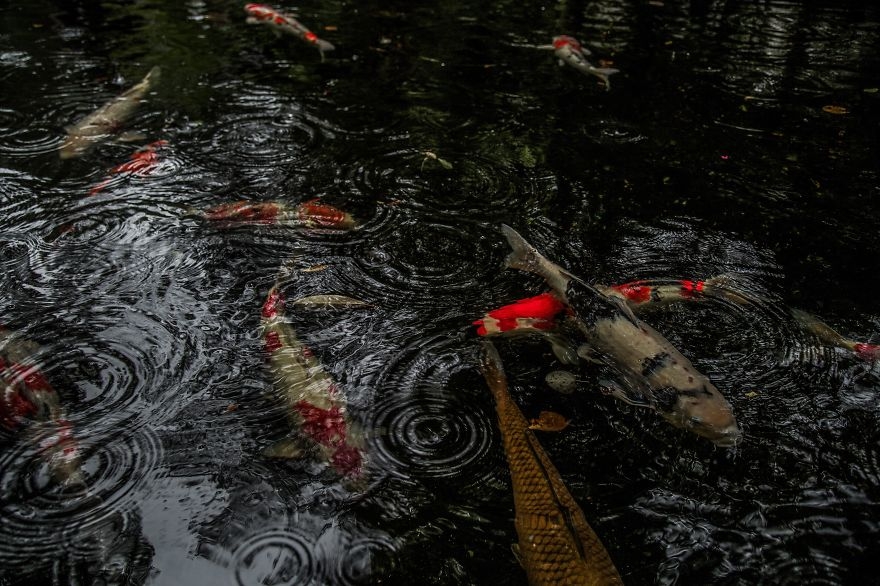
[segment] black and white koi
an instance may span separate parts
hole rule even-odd
[[[621,380],[623,388],[612,388],[613,395],[624,401],[653,408],[672,424],[709,439],[720,446],[733,446],[741,440],[741,433],[729,403],[709,379],[695,369],[687,358],[657,331],[636,317],[623,301],[615,296],[608,296],[547,259],[509,226],[503,225],[502,230],[513,250],[507,260],[507,266],[539,275],[547,282],[556,298],[566,305],[576,326],[598,358],[610,367]]]

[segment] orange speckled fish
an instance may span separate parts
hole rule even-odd
[[[534,586],[549,585],[619,585],[623,582],[603,544],[587,522],[582,511],[567,489],[558,472],[530,429],[528,422],[509,394],[506,379],[499,355],[491,342],[484,341],[481,359],[481,370],[494,397],[498,419],[513,486],[516,528],[519,540],[519,553],[530,584]]]

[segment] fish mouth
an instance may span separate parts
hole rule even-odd
[[[720,447],[734,447],[742,441],[743,435],[740,429],[735,424],[713,434],[709,439],[716,445]]]

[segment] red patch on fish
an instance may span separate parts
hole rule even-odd
[[[317,198],[300,204],[297,208],[299,218],[304,224],[312,223],[322,227],[336,227],[346,221],[346,214],[337,208],[329,205],[319,203]]]
[[[24,365],[16,363],[7,363],[0,357],[0,369],[8,369],[14,378],[13,383],[21,382],[29,390],[36,392],[44,392],[53,393],[55,392],[45,377],[36,367]]]
[[[346,444],[341,444],[334,452],[331,458],[331,463],[334,468],[342,474],[350,476],[359,474],[362,464],[362,457],[361,450],[353,446]]]
[[[304,39],[312,43],[317,43],[318,41],[318,37],[313,32],[309,31],[304,34]]]
[[[261,202],[239,201],[234,203],[223,204],[207,210],[203,213],[204,218],[210,221],[228,221],[251,222],[265,224],[269,224],[274,223],[281,210],[279,204],[271,202]]]
[[[270,331],[265,336],[265,340],[264,340],[266,352],[270,354],[281,348],[283,345],[280,339],[278,332]]]
[[[264,4],[254,3],[245,4],[245,11],[252,15],[254,17],[263,20],[269,20],[274,16],[275,12],[270,6]]]
[[[637,303],[643,303],[649,301],[651,297],[651,293],[652,289],[650,285],[645,285],[643,281],[634,282],[613,286],[613,289],[626,297],[630,301]]]
[[[880,360],[880,345],[876,345],[864,343],[857,343],[854,347],[855,353],[861,358],[868,361],[875,361]]]
[[[704,281],[695,281],[683,280],[680,281],[682,298],[687,299],[698,296],[704,292]]]
[[[346,422],[340,408],[335,406],[325,410],[306,401],[300,401],[295,404],[295,408],[302,419],[302,432],[316,442],[325,445],[336,445],[345,441],[346,433]]]
[[[277,317],[279,313],[284,312],[285,299],[284,295],[274,287],[270,292],[262,308],[261,313],[262,317],[268,319]]]
[[[38,407],[34,404],[18,390],[13,387],[8,385],[4,385],[5,391],[0,397],[0,426],[4,427],[11,430],[19,427],[24,419],[32,417],[38,413]]]
[[[558,49],[562,48],[566,46],[570,46],[574,51],[581,51],[582,49],[581,44],[575,38],[565,35],[556,37],[553,41],[553,45],[554,49]]]
[[[565,309],[565,305],[549,292],[529,298],[523,299],[488,312],[483,318],[473,322],[477,327],[477,334],[484,337],[490,333],[498,333],[526,327],[537,329],[549,329],[553,327],[555,316]]]
[[[93,187],[89,192],[90,196],[96,195],[110,184],[114,176],[122,173],[126,173],[139,176],[144,176],[149,175],[158,164],[159,160],[157,149],[168,144],[166,140],[160,140],[147,145],[130,156],[130,160],[110,169],[108,178]]]

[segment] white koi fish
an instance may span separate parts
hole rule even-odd
[[[582,72],[589,75],[593,75],[602,80],[605,86],[606,90],[610,90],[610,83],[609,76],[620,71],[618,69],[608,68],[599,68],[595,67],[586,59],[590,52],[580,44],[578,40],[570,36],[562,35],[554,37],[552,45],[555,53],[562,63],[567,63]]]
[[[320,38],[291,16],[279,12],[268,5],[256,3],[247,3],[244,8],[248,15],[246,22],[250,24],[265,24],[271,27],[278,33],[290,34],[316,47],[319,51],[323,61],[325,52],[336,49],[331,43]]]
[[[149,72],[139,83],[132,87],[77,123],[67,128],[68,135],[60,150],[60,159],[67,159],[77,157],[83,154],[97,142],[110,135],[117,133],[124,124],[132,115],[146,95],[154,86],[159,78],[160,68],[156,65]]]

